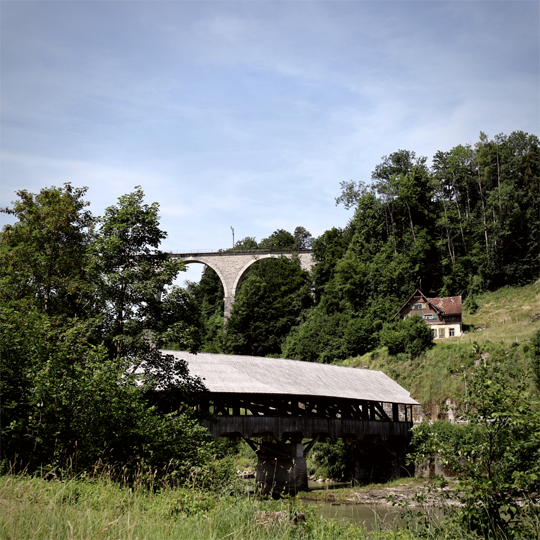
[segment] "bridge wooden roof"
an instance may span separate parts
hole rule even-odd
[[[195,354],[178,351],[162,351],[187,361],[191,375],[200,377],[209,391],[213,393],[256,394],[329,397],[403,404],[418,405],[418,402],[410,397],[410,393],[381,371],[370,370],[291,360],[249,356],[202,353]]]

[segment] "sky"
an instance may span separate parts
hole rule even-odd
[[[148,203],[159,202],[162,228],[169,233],[161,248],[168,251],[215,250],[232,246],[232,226],[237,240],[249,236],[261,240],[276,230],[303,226],[316,237],[331,227],[344,227],[352,214],[334,203],[343,181],[370,181],[371,173],[384,156],[403,148],[430,158],[459,144],[474,144],[482,131],[490,137],[519,130],[540,136],[540,3],[536,1],[406,1],[304,0],[260,1],[88,0],[54,1],[0,0],[0,206],[8,206],[21,188],[37,193],[43,187],[71,185],[87,188],[93,214],[100,215],[120,197],[141,185]],[[192,265],[182,279],[197,280],[203,267]],[[0,226],[12,218],[0,213]]]

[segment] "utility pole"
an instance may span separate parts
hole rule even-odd
[[[232,231],[232,244],[233,252],[235,247],[234,236],[234,229],[231,225],[230,227]]]

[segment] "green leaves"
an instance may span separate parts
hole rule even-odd
[[[433,346],[433,340],[430,327],[423,322],[420,316],[412,316],[402,320],[398,320],[394,322],[385,324],[380,333],[380,340],[382,344],[388,347],[388,350],[391,355],[396,355],[403,352],[409,354],[412,359],[417,357]]]
[[[91,313],[94,307],[94,262],[90,256],[89,247],[93,240],[95,220],[86,209],[89,203],[83,200],[87,188],[77,189],[66,183],[63,188],[45,188],[35,195],[23,190],[17,192],[19,200],[15,201],[12,208],[5,208],[0,211],[14,216],[19,220],[13,225],[6,225],[1,233],[0,254],[0,301],[7,303],[14,302],[53,316],[81,316],[85,313]]]
[[[104,219],[95,220],[85,208],[88,204],[81,199],[86,190],[73,189],[69,184],[62,188],[43,189],[37,196],[21,191],[13,208],[3,210],[16,216],[19,221],[3,228],[0,247],[0,351],[2,358],[0,385],[2,396],[2,460],[18,459],[31,470],[44,466],[70,466],[75,470],[89,468],[101,460],[131,468],[143,462],[154,468],[169,469],[173,459],[186,475],[190,466],[201,464],[208,454],[198,450],[209,443],[209,436],[192,415],[179,416],[176,411],[194,395],[204,391],[201,381],[190,377],[186,362],[162,354],[159,348],[163,343],[173,341],[189,350],[197,350],[201,341],[200,311],[189,292],[169,286],[183,266],[158,249],[161,241],[167,235],[159,227],[158,204],[146,205],[141,189],[120,198],[118,204],[107,209]]]
[[[248,276],[240,287],[226,328],[225,345],[228,351],[234,354],[245,354],[257,356],[280,355],[283,341],[294,325],[298,324],[302,311],[312,305],[309,274],[301,269],[297,262],[282,258],[280,259],[264,259],[254,264],[250,269]]]
[[[487,362],[482,362],[468,376],[468,397],[464,400],[469,410],[462,415],[468,424],[459,426],[441,422],[431,426],[424,424],[415,430],[413,438],[414,456],[417,461],[437,456],[459,475],[459,489],[462,508],[457,513],[464,525],[486,537],[495,538],[527,538],[527,526],[531,524],[526,517],[528,511],[536,504],[535,499],[540,488],[540,402],[527,392],[527,374],[519,373],[503,354]],[[479,357],[482,351],[477,349],[475,355]]]
[[[167,234],[159,228],[159,205],[155,203],[150,205],[144,203],[144,193],[138,187],[133,193],[120,197],[117,205],[107,208],[104,217],[100,219],[94,248],[100,271],[100,298],[103,316],[103,336],[111,357],[131,358],[136,364],[142,365],[146,356],[151,356],[156,346],[167,341],[176,341],[195,351],[201,343],[201,324],[199,311],[187,292],[182,292],[175,288],[165,291],[184,267],[181,262],[169,259],[167,254],[157,248]]]

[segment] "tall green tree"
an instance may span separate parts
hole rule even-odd
[[[284,250],[293,249],[295,245],[295,239],[294,235],[287,231],[283,229],[278,229],[272,233],[269,237],[261,240],[258,246],[263,249],[276,250]]]
[[[19,307],[36,310],[51,316],[82,317],[95,309],[95,262],[89,249],[94,239],[95,220],[87,208],[88,204],[83,198],[87,188],[74,188],[68,183],[63,187],[43,188],[37,195],[24,190],[16,192],[19,199],[13,202],[11,208],[1,208],[0,212],[16,217],[17,221],[4,227],[1,238],[0,253],[0,300],[4,303],[16,302]]]
[[[11,209],[4,210],[18,217],[17,223],[4,227],[0,237],[0,278],[4,286],[0,293],[0,343],[1,369],[2,461],[17,459],[32,470],[41,466],[64,466],[69,462],[74,469],[87,468],[102,458],[128,467],[142,461],[162,469],[173,459],[184,460],[186,465],[199,464],[205,439],[201,429],[195,428],[194,420],[173,412],[194,393],[203,390],[202,382],[189,376],[186,363],[160,354],[159,345],[167,340],[184,341],[184,348],[195,350],[199,343],[197,307],[187,292],[172,288],[164,292],[180,268],[177,263],[172,263],[157,249],[164,233],[160,231],[156,205],[144,205],[142,190],[121,198],[119,206],[109,208],[98,230],[83,198],[85,191],[67,185],[63,188],[48,188],[35,195],[22,191]],[[156,394],[170,398],[157,400],[160,410],[153,405]]]
[[[312,304],[310,275],[301,269],[299,261],[294,261],[284,258],[279,259],[264,259],[252,265],[248,276],[241,285],[226,326],[225,345],[227,351],[233,354],[244,354],[258,356],[277,355],[281,354],[281,346],[286,336],[294,325],[298,324],[301,313]]]
[[[170,362],[158,350],[163,343],[172,341],[189,350],[196,351],[201,344],[202,323],[199,312],[187,293],[172,287],[172,283],[184,266],[182,262],[169,259],[168,254],[158,249],[166,234],[159,226],[159,206],[156,202],[150,205],[144,203],[143,189],[137,188],[133,193],[120,197],[117,205],[107,208],[96,235],[95,250],[99,262],[101,279],[99,292],[102,308],[103,338],[111,357],[119,357],[130,360],[134,369],[147,369],[154,373],[167,373],[169,384],[173,384]],[[177,363],[176,369],[186,373],[186,367]]]

